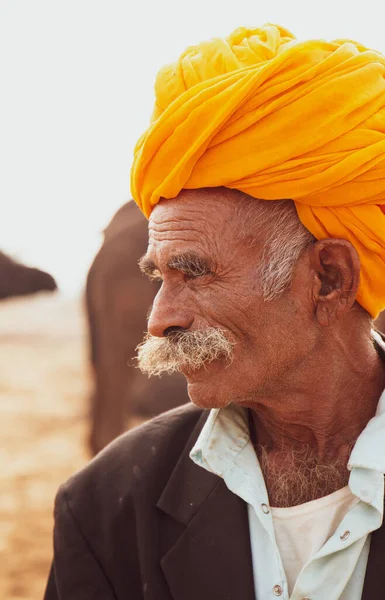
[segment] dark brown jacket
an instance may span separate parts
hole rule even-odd
[[[229,490],[220,478],[195,465],[188,455],[207,418],[207,413],[190,404],[169,412],[120,437],[59,490],[55,508],[54,560],[44,600],[255,600],[246,504]],[[362,600],[385,599],[385,531],[382,527],[373,534]]]

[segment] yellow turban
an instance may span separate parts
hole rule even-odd
[[[385,306],[385,218],[381,206],[385,204],[385,56],[346,39],[330,42],[319,40],[300,42],[287,30],[279,26],[267,25],[259,29],[239,28],[225,39],[215,39],[187,49],[175,64],[164,67],[159,73],[155,85],[156,101],[151,125],[137,143],[131,175],[132,195],[147,217],[161,198],[173,198],[184,188],[192,189],[221,186],[237,189],[262,200],[294,199],[300,220],[318,240],[329,237],[348,239],[354,246],[361,260],[361,277],[357,300],[374,318]]]

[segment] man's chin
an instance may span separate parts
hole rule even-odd
[[[223,408],[231,403],[231,399],[226,396],[224,396],[220,388],[213,382],[206,379],[188,380],[188,387],[187,389],[190,400],[199,407],[206,409],[219,408]]]

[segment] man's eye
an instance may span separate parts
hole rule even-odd
[[[196,270],[185,272],[185,277],[187,280],[191,280],[203,277],[212,274],[206,270],[199,269],[201,270]]]

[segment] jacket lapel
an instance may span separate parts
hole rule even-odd
[[[174,600],[255,600],[247,509],[246,504],[237,496],[228,490],[223,480],[193,463],[188,455],[202,428],[206,415],[203,415],[190,439],[157,504],[158,508],[180,524],[173,539],[166,544],[161,566]],[[167,527],[168,531],[174,528]]]

